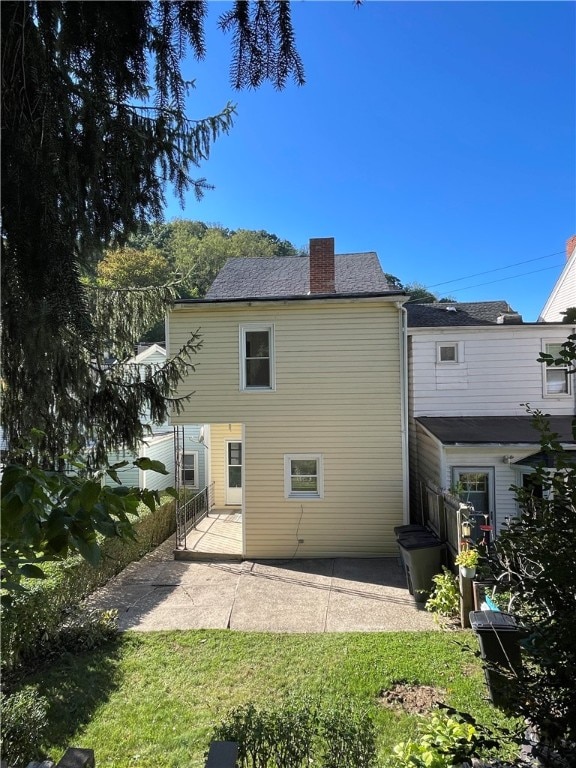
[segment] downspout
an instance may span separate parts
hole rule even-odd
[[[403,486],[403,518],[404,524],[410,524],[409,497],[409,457],[408,434],[408,382],[407,359],[407,311],[403,305],[403,303],[397,302],[396,305],[399,310],[400,316],[399,330],[400,364],[401,416],[401,445],[403,469],[402,488]]]

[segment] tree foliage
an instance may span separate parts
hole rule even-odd
[[[490,558],[491,572],[510,594],[510,608],[527,631],[523,643],[523,668],[518,678],[509,682],[516,692],[518,711],[539,733],[543,764],[553,764],[554,753],[573,761],[576,757],[576,691],[574,687],[574,671],[576,667],[576,515],[576,469],[575,452],[566,450],[552,431],[545,415],[537,411],[533,415],[535,425],[541,433],[541,450],[545,458],[532,474],[530,486],[514,488],[521,511],[520,516],[512,520],[494,542]],[[563,345],[558,359],[542,354],[541,361],[551,365],[557,364],[568,365],[572,375],[576,370],[576,335],[571,335]],[[576,440],[576,419],[573,420],[573,432]]]
[[[150,248],[138,250],[126,246],[121,248],[106,251],[103,259],[97,264],[96,273],[98,285],[115,289],[136,287],[145,288],[150,286],[160,287],[174,280],[175,276],[172,268],[164,256],[158,249]]]
[[[146,227],[129,241],[134,249],[140,248],[146,250],[156,247],[182,278],[178,290],[182,297],[203,297],[216,276],[228,258],[249,257],[278,257],[302,255],[303,251],[297,248],[291,243],[263,230],[249,230],[245,229],[233,230],[217,225],[208,225],[202,222],[182,219],[177,219],[167,223],[159,222]]]
[[[403,290],[410,294],[409,303],[424,303],[447,302],[455,301],[448,297],[439,298],[422,284],[416,282],[403,284],[401,280],[393,274],[385,273],[385,278],[392,289]]]
[[[133,524],[138,515],[138,506],[142,502],[153,511],[160,500],[159,492],[119,485],[111,487],[102,484],[102,477],[107,473],[115,482],[120,483],[118,472],[130,462],[124,461],[96,472],[91,471],[83,455],[71,453],[66,456],[67,472],[45,470],[37,466],[28,467],[21,464],[9,464],[3,469],[1,506],[3,543],[1,564],[2,584],[2,595],[4,606],[10,608],[11,597],[21,586],[22,577],[44,579],[43,562],[66,557],[70,551],[78,552],[92,565],[98,565],[101,555],[100,545],[103,537],[134,538]],[[161,464],[145,457],[131,462],[141,469],[167,473]]]
[[[3,399],[2,424],[11,447],[34,427],[43,430],[45,453],[53,463],[68,443],[95,440],[100,446],[124,440],[130,446],[140,437],[136,414],[143,400],[150,399],[153,413],[160,414],[169,388],[182,372],[193,341],[174,364],[139,381],[129,372],[106,368],[104,347],[115,346],[114,357],[124,361],[144,316],[175,297],[162,288],[149,297],[136,292],[104,296],[80,280],[106,248],[120,246],[147,221],[161,218],[166,183],[181,197],[191,187],[199,198],[207,186],[204,178],[193,179],[193,170],[208,158],[212,142],[232,127],[234,107],[227,103],[218,115],[193,120],[184,110],[185,97],[194,84],[186,81],[180,67],[188,50],[197,58],[203,57],[206,2],[144,0],[140,2],[3,2],[1,19],[2,49],[2,338]],[[294,45],[289,2],[237,2],[221,17],[221,28],[232,33],[232,70],[236,86],[257,86],[266,78],[281,88],[290,76],[303,83],[302,66]]]

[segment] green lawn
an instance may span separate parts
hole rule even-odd
[[[400,681],[444,688],[448,705],[473,713],[479,721],[492,721],[496,711],[486,702],[483,673],[473,652],[478,644],[471,632],[386,633],[289,635],[206,630],[124,634],[114,643],[91,653],[60,658],[50,669],[36,674],[29,682],[37,682],[53,704],[50,714],[53,723],[50,742],[44,746],[53,759],[58,760],[67,745],[94,749],[98,768],[132,766],[200,768],[212,729],[232,707],[250,701],[276,704],[293,696],[310,694],[329,704],[341,697],[371,707],[378,727],[380,755],[386,755],[395,743],[412,735],[418,718],[382,707],[377,701],[379,693]]]

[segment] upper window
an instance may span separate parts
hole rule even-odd
[[[458,348],[458,343],[437,343],[437,363],[459,363]]]
[[[181,459],[181,479],[182,485],[194,487],[197,487],[197,452],[190,453],[183,453]]]
[[[275,389],[274,372],[274,340],[273,325],[262,325],[251,324],[240,326],[240,344],[241,374],[240,389],[245,390],[271,390]]]
[[[285,484],[285,498],[323,498],[323,464],[321,454],[290,454],[284,456]]]
[[[549,396],[564,395],[570,394],[570,376],[568,370],[568,365],[553,365],[549,366],[544,363],[544,394]],[[545,352],[556,358],[559,356],[562,347],[561,343],[545,344]]]

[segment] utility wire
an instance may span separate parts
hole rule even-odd
[[[548,271],[552,269],[558,269],[562,265],[558,265],[541,269],[510,276],[501,278],[494,280],[465,287],[454,289],[449,292],[453,293],[473,289],[479,287],[509,280],[523,277],[527,275],[534,274],[544,271]],[[489,270],[493,272],[498,270]],[[479,273],[483,275],[488,273]]]
[[[476,277],[507,269],[540,260],[553,257],[559,255],[564,254],[564,251],[559,251],[548,255],[518,262],[502,267],[492,269],[470,275],[460,278],[458,278],[430,285],[428,288],[432,288]],[[522,273],[525,274],[531,274],[534,272]],[[551,267],[548,269],[557,268],[555,267]],[[541,272],[545,270],[537,270]],[[506,280],[510,278],[502,278]]]

